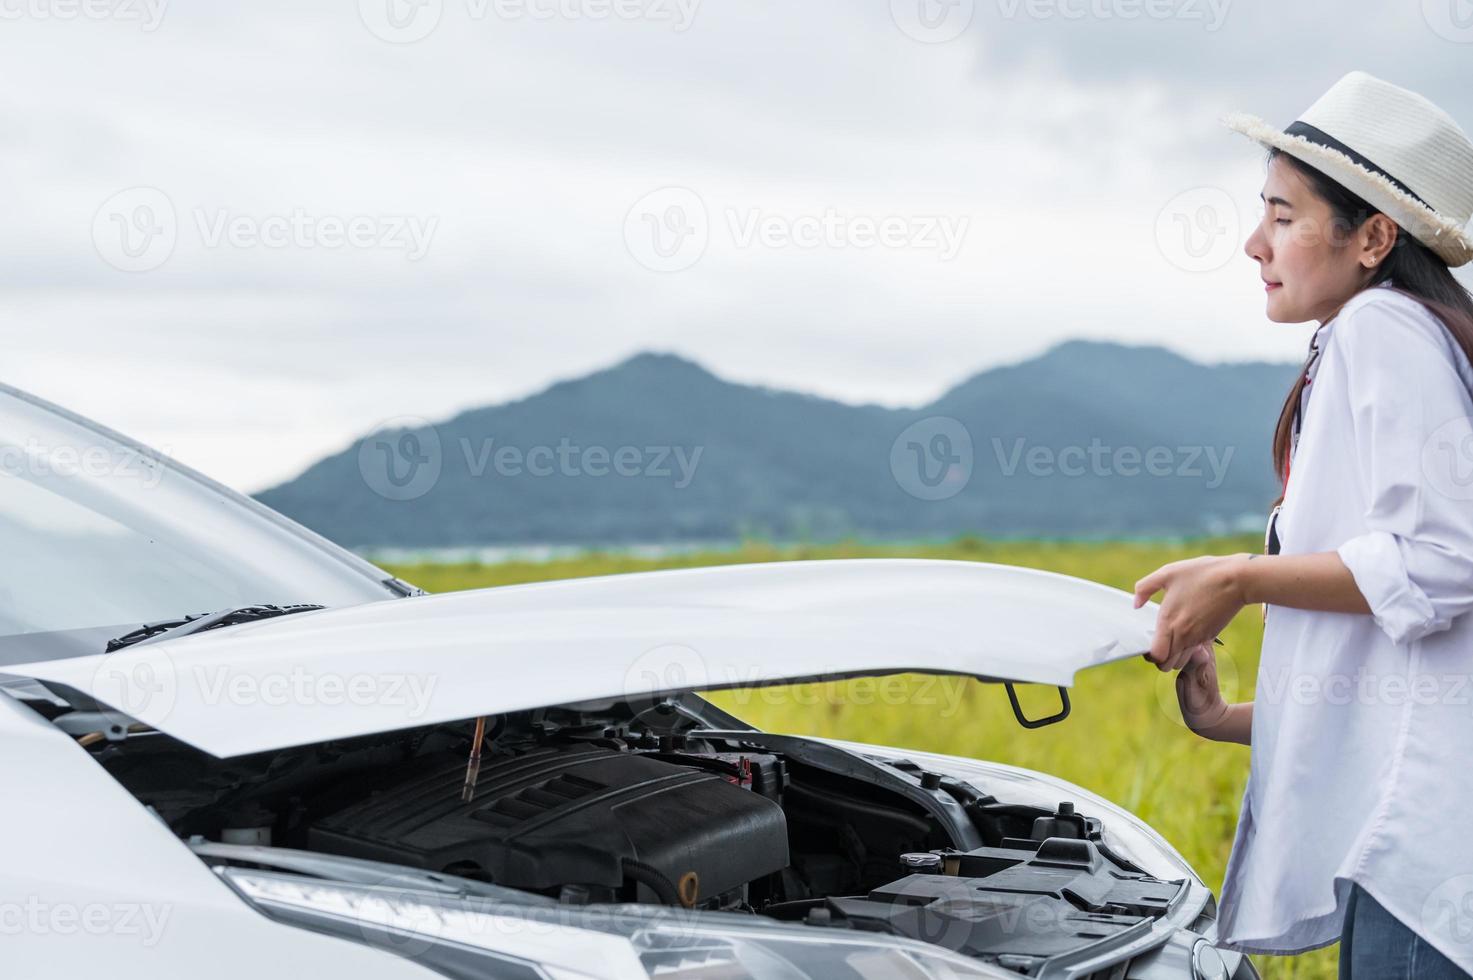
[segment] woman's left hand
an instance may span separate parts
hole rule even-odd
[[[1135,607],[1140,608],[1158,591],[1165,590],[1150,651],[1145,657],[1163,670],[1178,670],[1188,662],[1195,648],[1204,643],[1210,644],[1246,603],[1237,573],[1247,554],[1228,556],[1205,556],[1166,564],[1137,582],[1135,588]]]

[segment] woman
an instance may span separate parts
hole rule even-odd
[[[1473,241],[1464,229],[1473,209],[1473,143],[1444,112],[1418,95],[1358,71],[1343,78],[1284,132],[1240,114],[1227,125],[1269,147],[1263,219],[1244,246],[1266,282],[1268,316],[1276,322],[1318,321],[1305,370],[1289,394],[1274,438],[1274,460],[1284,491],[1269,523],[1267,555],[1208,556],[1164,565],[1136,583],[1136,606],[1164,590],[1150,658],[1161,670],[1180,670],[1176,687],[1189,725],[1206,738],[1251,744],[1251,769],[1220,900],[1221,945],[1250,952],[1294,954],[1340,941],[1341,977],[1438,979],[1473,974],[1473,635],[1473,510],[1473,299],[1449,271],[1473,259]],[[1267,619],[1254,702],[1228,705],[1220,694],[1210,642],[1241,608],[1263,602]]]

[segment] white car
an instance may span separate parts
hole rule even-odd
[[[1157,611],[1114,589],[1051,573],[968,562],[884,560],[794,562],[657,572],[427,595],[263,507],[110,431],[7,387],[0,396],[0,732],[5,787],[0,836],[0,974],[6,977],[269,978],[774,978],[1254,978],[1248,958],[1213,948],[1215,899],[1178,853],[1143,821],[1106,800],[1048,775],[982,761],[758,731],[691,692],[903,671],[1059,686],[1063,716],[1074,673],[1146,651]]]

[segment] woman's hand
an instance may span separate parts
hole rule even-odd
[[[1175,679],[1176,694],[1184,722],[1195,734],[1204,735],[1220,726],[1229,714],[1229,706],[1222,696],[1217,672],[1215,655],[1210,642],[1193,647],[1188,660]]]
[[[1229,556],[1206,556],[1167,564],[1138,581],[1135,587],[1135,607],[1140,608],[1158,591],[1165,589],[1150,652],[1145,656],[1161,670],[1178,670],[1185,666],[1197,645],[1211,643],[1246,603],[1238,573],[1251,556],[1245,554]]]

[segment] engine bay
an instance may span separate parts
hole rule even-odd
[[[312,745],[222,760],[154,731],[88,744],[97,762],[184,840],[258,845],[390,863],[512,888],[570,904],[635,903],[743,913],[822,928],[860,929],[916,939],[1029,974],[1051,960],[1140,934],[1170,910],[1187,883],[1157,879],[1110,849],[1100,820],[1061,800],[1054,810],[997,799],[976,787],[906,762],[886,763],[802,738],[702,727],[665,705],[549,709]]]

